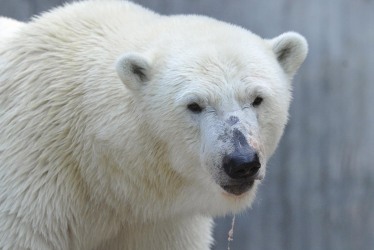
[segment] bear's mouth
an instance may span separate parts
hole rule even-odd
[[[248,191],[253,187],[255,180],[249,180],[251,181],[240,183],[241,184],[233,183],[234,184],[221,185],[222,189],[223,189],[227,192],[234,195],[238,196],[243,194],[244,193]]]

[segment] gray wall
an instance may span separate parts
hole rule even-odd
[[[165,14],[188,13],[197,13],[207,15],[243,26],[265,37],[272,37],[288,30],[295,30],[305,35],[310,45],[310,54],[294,82],[294,99],[291,109],[291,118],[282,141],[276,154],[269,164],[268,173],[252,209],[237,217],[234,234],[234,240],[231,245],[231,250],[252,249],[317,250],[321,249],[332,250],[374,250],[374,145],[374,0],[368,0],[227,0],[138,0],[139,3]],[[64,1],[53,0],[0,0],[0,14],[26,20],[33,14],[38,13]],[[227,233],[230,227],[231,217],[216,220],[218,225],[215,231],[216,245],[213,249],[227,249]]]

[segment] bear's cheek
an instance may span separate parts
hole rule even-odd
[[[259,134],[261,141],[263,157],[266,159],[268,159],[273,155],[283,133],[284,124],[282,125],[278,123],[272,122],[268,122],[267,124],[260,129]]]

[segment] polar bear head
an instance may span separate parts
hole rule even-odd
[[[265,175],[266,162],[275,150],[286,124],[291,96],[291,79],[307,55],[307,44],[304,38],[297,33],[289,32],[270,40],[265,40],[243,29],[232,26],[221,28],[213,27],[209,32],[196,28],[187,39],[188,27],[182,35],[177,32],[170,38],[158,43],[157,50],[152,49],[144,53],[132,52],[123,54],[117,62],[117,71],[120,78],[134,96],[146,122],[149,134],[166,144],[170,166],[178,173],[193,183],[186,193],[190,192],[186,199],[200,203],[207,213],[220,214],[237,211],[249,205],[253,198],[257,185]]]

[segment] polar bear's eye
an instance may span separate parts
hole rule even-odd
[[[252,101],[252,106],[255,107],[259,106],[262,102],[263,100],[263,98],[258,96],[258,98],[257,96],[253,102]]]
[[[200,105],[195,102],[188,104],[187,107],[191,112],[196,113],[201,113],[203,109]]]

